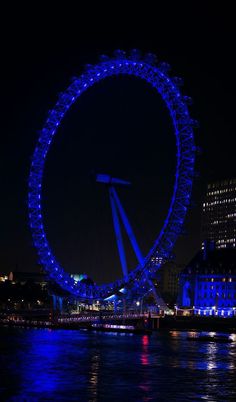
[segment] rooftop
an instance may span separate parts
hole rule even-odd
[[[199,251],[182,272],[182,274],[191,274],[189,273],[198,274],[227,274],[236,275],[236,249],[216,249],[214,250],[208,250],[206,254],[204,251]]]

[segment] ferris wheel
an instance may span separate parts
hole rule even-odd
[[[191,98],[182,95],[179,88],[182,84],[182,79],[175,77],[170,77],[169,73],[170,67],[168,63],[162,62],[157,62],[155,55],[146,53],[143,58],[138,50],[132,50],[129,54],[117,49],[112,57],[101,56],[99,63],[93,66],[89,65],[82,76],[73,78],[72,82],[66,90],[61,93],[54,108],[49,113],[44,126],[40,132],[37,145],[33,155],[29,178],[29,189],[28,198],[29,220],[34,243],[41,264],[50,277],[64,289],[77,298],[96,299],[105,299],[125,287],[150,287],[152,279],[162,263],[170,257],[177,238],[181,234],[182,228],[190,201],[194,172],[195,150],[193,127],[198,123],[190,117],[188,106],[191,102]],[[52,140],[66,113],[74,102],[89,88],[106,78],[123,74],[130,75],[144,80],[154,87],[165,103],[173,124],[173,129],[176,141],[176,169],[174,186],[169,209],[161,230],[146,256],[137,255],[138,263],[137,267],[130,272],[122,261],[123,277],[112,283],[100,285],[90,285],[74,280],[64,269],[54,255],[49,243],[44,229],[41,199],[45,160]],[[122,216],[122,208],[113,184],[109,190],[114,220],[117,209]],[[109,175],[98,175],[98,181],[110,180]],[[134,239],[133,245],[139,254],[138,246]],[[154,265],[153,260],[157,261]]]

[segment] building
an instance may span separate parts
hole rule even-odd
[[[205,246],[204,250],[199,251],[185,269],[180,273],[180,286],[178,300],[178,308],[194,309],[194,314],[206,316],[217,316],[228,317],[236,315],[236,250],[232,249],[209,249]]]
[[[42,272],[29,272],[13,271],[15,272],[10,272],[8,276],[8,280],[12,282],[12,284],[17,284],[24,285],[28,282],[32,282],[39,285],[42,289],[46,288],[48,283],[48,279],[46,274]]]
[[[49,308],[50,304],[50,298],[48,295],[48,284],[47,277],[44,273],[28,272],[21,272],[17,271],[15,272],[11,272],[7,275],[0,276],[5,280],[0,280],[0,311],[10,312],[22,310],[27,311],[37,310],[38,313],[40,310]]]
[[[231,248],[236,248],[236,179],[229,179],[208,184],[207,191],[203,204],[202,225],[202,240],[214,241],[216,249]]]
[[[0,273],[0,282],[6,282],[4,281],[8,280],[8,274],[2,273]]]
[[[174,261],[170,261],[163,264],[163,265],[158,272],[158,288],[164,300],[169,304],[175,304],[177,299],[179,286],[179,275],[182,270],[183,270],[183,266],[175,263]]]

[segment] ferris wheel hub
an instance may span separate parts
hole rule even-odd
[[[117,185],[115,184],[124,185],[130,185],[131,183],[127,181],[117,178],[111,177],[110,175],[104,174],[96,174],[96,182],[103,183],[110,185]]]

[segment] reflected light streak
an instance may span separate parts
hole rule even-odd
[[[147,335],[144,335],[142,338],[142,348],[141,361],[142,365],[146,366],[149,365],[148,351],[149,339]]]
[[[140,383],[139,388],[147,395],[144,395],[142,400],[144,401],[148,401],[149,400],[149,396],[148,395],[150,394],[151,390],[147,369],[150,364],[148,352],[149,338],[147,335],[143,335],[141,340],[142,348],[142,352],[140,356],[141,364],[142,365],[144,369],[143,374],[143,381]]]
[[[98,400],[98,380],[100,365],[100,356],[101,355],[97,354],[96,355],[92,357],[91,366],[91,370],[89,374],[89,390],[91,393],[90,397],[93,402],[97,402]]]
[[[210,343],[209,343],[207,347],[207,359],[206,363],[207,369],[208,370],[216,369],[217,368],[217,364],[216,360],[218,348],[217,345]],[[213,334],[211,333],[208,335]],[[214,335],[210,335],[212,336]]]

